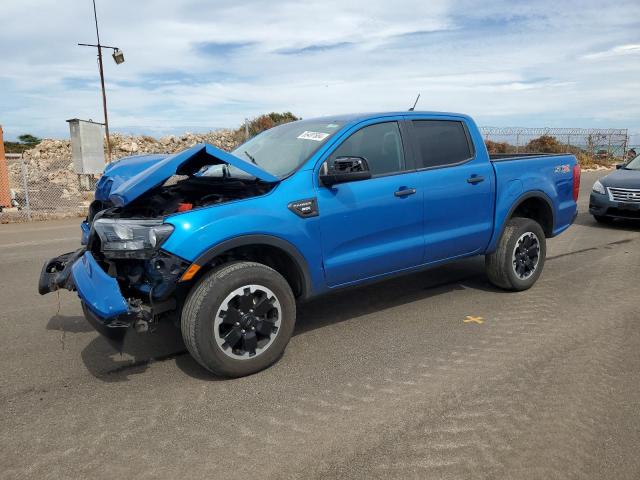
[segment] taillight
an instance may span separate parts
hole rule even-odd
[[[575,164],[573,168],[573,199],[577,202],[579,194],[580,186],[581,173],[581,169],[579,164]]]

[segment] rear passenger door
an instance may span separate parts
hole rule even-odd
[[[494,171],[488,159],[475,151],[469,130],[462,118],[433,119],[412,117],[407,120],[419,174],[418,183],[423,194],[424,204],[425,252],[424,262],[429,263],[483,251],[490,240],[493,226],[494,194]]]
[[[424,243],[423,234],[423,203],[421,190],[417,187],[418,173],[414,171],[404,147],[406,140],[402,135],[399,121],[387,121],[365,125],[353,132],[328,155],[323,165],[332,158],[354,156],[366,158],[372,175],[370,179],[339,184],[329,187],[318,183],[317,192],[324,270],[327,283],[330,287],[346,284],[413,267],[422,263]]]

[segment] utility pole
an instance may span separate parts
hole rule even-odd
[[[98,48],[98,60],[102,97],[105,130],[107,146],[107,162],[111,162],[112,156],[108,120],[106,93],[105,87],[102,51],[103,48],[111,49],[114,51],[112,55],[116,64],[124,63],[124,56],[122,52],[119,48],[102,45],[100,41],[97,14],[95,0],[92,0],[93,4],[94,16],[97,40],[97,44],[89,44],[79,43],[78,46],[86,46]]]
[[[99,30],[98,26],[97,15],[95,0],[93,0],[94,17],[96,30],[98,54],[98,60],[100,77],[102,94],[104,117],[105,132],[107,145],[107,154],[108,162],[111,162],[112,158],[110,139],[108,121],[107,105],[103,66],[102,57],[102,48],[100,44]]]

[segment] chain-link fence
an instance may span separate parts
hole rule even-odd
[[[93,189],[95,185],[95,176],[80,176],[74,173],[72,162],[63,158],[34,158],[27,153],[23,154],[6,154],[6,158],[8,170],[10,205],[4,207],[0,215],[0,222],[4,223],[13,221],[36,220],[80,216],[85,214],[93,197]]]
[[[594,129],[572,128],[534,128],[512,127],[481,127],[481,131],[489,150],[493,153],[537,153],[541,152],[552,153],[570,152],[576,154],[580,153],[597,160],[614,160],[624,158],[628,147],[628,129]]]

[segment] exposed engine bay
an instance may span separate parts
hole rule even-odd
[[[244,179],[225,176],[182,176],[176,175],[168,179],[160,186],[150,190],[124,207],[114,207],[110,202],[97,200],[93,202],[90,208],[88,221],[92,222],[95,215],[102,211],[100,217],[121,218],[154,218],[202,207],[209,206],[252,197],[264,194],[271,190],[275,185],[255,179]]]

